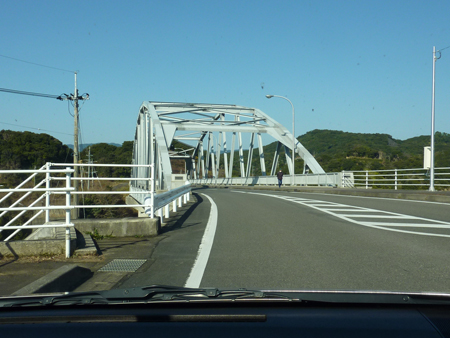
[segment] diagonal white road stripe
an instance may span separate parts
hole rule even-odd
[[[401,214],[381,210],[359,207],[331,202],[286,196],[276,195],[266,193],[242,192],[243,193],[259,195],[277,198],[300,204],[328,214],[346,221],[363,226],[389,231],[405,233],[426,236],[443,237],[450,238],[450,235],[444,234],[421,232],[423,231],[413,231],[390,228],[394,227],[431,228],[442,229],[450,229],[450,223],[442,221]],[[386,222],[367,222],[359,221],[358,218],[369,218],[386,219]],[[401,220],[411,219],[417,221],[417,220],[427,222],[425,223],[417,223],[391,222],[396,219]],[[371,214],[361,215],[360,212],[373,213]],[[336,211],[346,212],[348,214],[337,213]],[[337,209],[330,208],[331,206],[341,208]],[[352,210],[356,213],[351,214]]]

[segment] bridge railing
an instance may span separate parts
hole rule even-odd
[[[415,168],[411,169],[374,170],[358,171],[342,171],[343,175],[353,175],[353,186],[348,183],[343,183],[343,187],[361,187],[366,189],[377,188],[388,188],[392,189],[417,188],[426,187],[430,185],[430,179],[429,170],[421,168]],[[434,186],[443,188],[450,187],[450,167],[440,167],[435,169]]]
[[[370,170],[360,171],[345,171],[333,173],[295,175],[295,186],[327,186],[353,188],[362,188],[369,189],[374,188],[405,189],[415,189],[430,186],[430,180],[429,170],[421,168],[413,169]],[[273,186],[277,185],[277,176],[256,176],[245,178],[240,177],[226,178],[218,178],[192,179],[188,181],[193,184],[216,185],[242,185]],[[434,186],[442,188],[450,187],[450,167],[440,167],[435,169],[435,173]],[[292,176],[284,175],[283,180],[283,185],[291,185]]]
[[[139,204],[113,205],[76,205],[72,207],[77,208],[140,208],[144,207],[145,212],[150,218],[154,218],[157,212],[160,218],[162,223],[164,215],[169,218],[169,204],[173,203],[172,211],[177,212],[177,205],[180,207],[189,200],[191,187],[188,181],[184,186],[165,192],[155,192],[154,165],[150,164],[145,165],[129,164],[70,164],[67,166],[89,167],[134,168],[149,168],[149,171],[143,171],[143,173],[149,172],[150,177],[135,177],[131,178],[127,177],[82,177],[72,178],[72,180],[87,181],[119,181],[140,182],[150,181],[148,185],[150,189],[139,188],[130,184],[128,191],[90,191],[84,190],[71,192],[74,194],[82,195],[93,194],[125,194],[129,193]],[[53,166],[62,166],[62,164],[50,164]]]
[[[278,185],[278,181],[277,176],[254,176],[252,177],[213,178],[197,179],[190,179],[189,182],[193,184],[216,185],[246,185],[269,186],[274,186]],[[308,186],[339,186],[341,183],[341,173],[325,173],[321,174],[311,174],[295,175],[295,185]],[[291,185],[292,181],[292,176],[288,175],[283,175],[283,185]]]
[[[74,195],[101,195],[128,194],[130,191],[94,190],[86,190],[82,187],[76,191],[73,185],[74,181],[111,181],[154,180],[150,177],[138,178],[108,177],[72,177],[75,171],[73,166],[84,167],[138,167],[142,166],[149,167],[149,165],[102,164],[82,164],[48,163],[39,169],[33,170],[0,170],[2,182],[14,181],[11,175],[16,175],[16,180],[28,175],[16,188],[6,188],[0,187],[0,217],[3,223],[0,227],[0,232],[6,231],[10,233],[2,240],[10,242],[20,231],[43,228],[65,228],[66,252],[66,257],[70,257],[70,228],[74,227],[71,217],[71,211],[75,209],[98,208],[119,208],[142,207],[142,204],[131,205],[127,204],[110,204],[100,205],[96,204],[90,205],[82,203],[74,203]],[[62,211],[56,218],[64,218],[64,220],[51,223],[51,211],[55,212]],[[44,214],[44,224],[32,224],[43,212]],[[150,191],[134,192],[134,193],[148,195]],[[55,195],[64,195],[61,199]],[[52,202],[51,196],[55,197]]]
[[[70,213],[73,207],[70,204],[70,194],[75,190],[71,185],[71,176],[75,170],[70,168],[60,169],[52,169],[45,165],[37,170],[0,170],[0,174],[3,182],[8,182],[8,174],[25,175],[29,174],[31,175],[15,188],[11,189],[2,187],[0,190],[1,199],[0,197],[0,219],[5,222],[0,228],[0,232],[14,230],[2,240],[7,242],[13,239],[20,231],[25,230],[43,228],[57,228],[62,227],[66,229],[66,257],[70,257],[70,228],[74,226],[71,222]],[[31,224],[38,216],[44,212],[47,214],[52,210],[59,210],[65,210],[66,219],[58,224],[41,224],[35,225]],[[66,195],[65,203],[57,206],[50,206],[49,203],[44,202],[44,198],[48,197],[51,193],[60,193]],[[59,187],[51,188],[49,182],[49,178],[51,174],[63,175],[62,179],[65,180],[65,187]],[[38,174],[45,174],[45,178],[35,184]],[[33,215],[27,219],[25,213],[31,211]],[[24,223],[19,225],[16,223],[22,223],[23,218],[26,219]],[[23,203],[29,203],[28,207]]]

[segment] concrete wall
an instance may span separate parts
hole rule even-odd
[[[45,240],[18,241],[4,242],[0,242],[0,257],[8,257],[31,256],[45,256],[58,255],[65,254],[65,240],[53,239],[49,239]],[[71,239],[71,254],[75,250],[76,244],[76,239]]]
[[[34,256],[45,256],[65,254],[65,228],[40,228],[35,231],[25,240],[5,242],[0,242],[0,258],[5,257]],[[157,236],[161,229],[160,218],[152,219],[148,218],[101,219],[84,219],[72,220],[77,230],[83,234],[96,232],[100,235],[107,236],[121,237],[144,236]],[[75,229],[71,227],[71,256],[74,252],[77,244]],[[57,221],[49,223],[59,223]]]
[[[72,220],[77,230],[83,233],[91,232],[93,233],[96,231],[99,235],[108,236],[121,237],[144,236],[157,236],[160,231],[160,219],[158,218],[150,219],[152,218],[144,218],[139,217],[139,218],[108,219],[84,219]]]

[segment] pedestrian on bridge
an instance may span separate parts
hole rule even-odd
[[[278,174],[277,172],[278,184],[279,188],[280,188],[282,184],[283,174],[282,170],[279,170]]]

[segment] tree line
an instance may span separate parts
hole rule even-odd
[[[423,148],[430,145],[430,136],[419,136],[404,140],[398,140],[387,134],[375,134],[353,133],[331,130],[314,130],[298,137],[298,141],[302,143],[321,165],[326,172],[336,172],[344,170],[378,170],[400,168],[423,168]],[[38,134],[30,132],[18,132],[7,130],[0,130],[0,169],[28,169],[39,168],[47,162],[66,163],[73,163],[73,151],[57,139],[47,134]],[[104,143],[94,144],[84,149],[78,158],[86,164],[90,150],[92,163],[130,164],[132,159],[133,141],[126,141],[120,146]],[[435,136],[435,166],[440,167],[450,167],[450,134],[437,132]],[[98,176],[123,177],[130,177],[130,168],[116,168],[96,167]],[[264,156],[267,170],[270,170],[277,142],[264,146]],[[259,150],[254,148],[252,163],[252,175],[260,175]],[[283,149],[280,155],[278,169],[288,172]],[[237,151],[234,157],[235,164],[233,176],[239,176],[238,165],[239,157]],[[300,173],[303,169],[303,162],[299,157],[296,161],[296,172]],[[191,148],[191,146],[178,142],[175,148]],[[248,157],[248,149],[244,153],[244,163]]]

